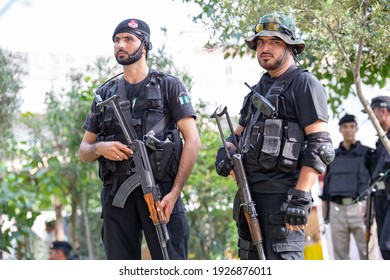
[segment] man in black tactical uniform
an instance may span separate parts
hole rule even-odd
[[[385,147],[379,138],[376,144],[376,159],[377,163],[373,172],[372,177],[374,182],[378,180],[375,187],[376,189],[374,200],[375,204],[375,215],[377,224],[378,238],[382,258],[386,260],[390,260],[390,178],[389,174],[390,170],[390,156]],[[387,138],[390,139],[390,96],[379,96],[372,99],[371,106],[379,123],[386,134]]]
[[[301,53],[305,47],[304,42],[296,37],[294,22],[287,16],[280,14],[270,14],[262,17],[256,26],[254,35],[246,39],[246,43],[250,49],[256,51],[259,65],[267,71],[253,88],[267,99],[276,108],[272,115],[260,110],[259,102],[252,90],[245,98],[240,113],[239,123],[233,134],[226,141],[232,153],[235,152],[233,137],[239,138],[245,169],[260,223],[266,259],[303,259],[304,239],[304,229],[312,203],[310,189],[334,157],[334,151],[327,128],[328,115],[327,110],[327,93],[319,81],[311,74],[295,66],[296,55]],[[253,245],[248,227],[242,211],[238,210],[238,215],[234,215],[238,224],[239,244],[239,258],[244,259],[258,259],[259,257]],[[228,176],[232,168],[224,149],[219,149],[216,162],[216,171],[223,176]]]
[[[350,235],[353,234],[358,250],[360,259],[367,259],[367,248],[369,249],[368,256],[371,259],[378,259],[378,247],[376,235],[370,238],[369,246],[367,246],[367,241],[365,236],[366,228],[364,217],[366,214],[366,200],[371,180],[370,167],[367,159],[372,153],[373,149],[363,145],[355,138],[358,128],[354,115],[347,114],[339,120],[340,133],[343,135],[343,139],[335,153],[335,159],[327,168],[321,197],[323,204],[324,219],[329,222],[331,231],[334,259],[339,260],[345,260],[350,259]]]
[[[151,47],[149,26],[143,21],[138,19],[126,19],[116,27],[112,37],[114,44],[114,52],[117,62],[123,66],[123,79],[112,80],[99,88],[96,93],[104,100],[114,95],[119,95],[129,103],[133,125],[138,138],[142,140],[152,136],[158,139],[159,147],[152,148],[148,152],[155,179],[160,188],[162,199],[159,205],[166,217],[170,240],[167,245],[169,259],[186,259],[188,254],[188,224],[184,214],[185,210],[180,197],[182,189],[190,175],[200,148],[200,141],[195,122],[196,116],[185,87],[178,78],[149,68],[146,63],[148,53]],[[141,259],[141,244],[143,231],[152,259],[163,259],[159,241],[140,187],[138,187],[129,195],[123,208],[112,205],[120,186],[134,173],[132,156],[133,152],[127,145],[126,139],[110,106],[101,111],[94,102],[83,126],[86,130],[79,149],[79,158],[86,162],[99,161],[99,174],[104,184],[101,195],[103,224],[102,237],[108,259]]]

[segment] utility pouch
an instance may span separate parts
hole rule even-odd
[[[149,158],[155,179],[156,180],[161,181],[167,174],[171,166],[174,159],[174,153],[175,147],[174,143],[167,139],[165,142],[161,141],[151,153]]]
[[[304,141],[304,134],[302,129],[298,123],[292,122],[288,122],[284,129],[283,149],[278,162],[278,169],[286,173],[291,173],[295,171],[297,167],[300,154],[301,154],[301,147]]]
[[[277,164],[279,154],[281,146],[283,133],[283,119],[266,119],[264,126],[263,141],[260,155],[259,160],[259,165],[260,169],[266,170],[270,170],[274,168]]]
[[[146,109],[155,109],[161,107],[162,103],[162,98],[160,86],[157,82],[153,80],[153,76],[151,82],[147,84],[145,91],[145,99],[144,104]]]
[[[254,165],[258,165],[258,162],[261,149],[263,141],[263,138],[264,122],[258,122],[253,125],[251,133],[249,137],[249,141],[244,146],[242,150],[243,154],[243,159],[249,164]]]

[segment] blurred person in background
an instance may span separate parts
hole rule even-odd
[[[334,259],[339,260],[346,260],[350,259],[350,236],[352,234],[356,242],[360,259],[378,259],[378,243],[376,234],[370,237],[368,246],[365,234],[366,232],[366,218],[373,218],[372,212],[370,217],[366,217],[366,208],[371,180],[370,167],[368,161],[368,157],[372,154],[373,149],[363,145],[356,138],[356,134],[358,130],[358,126],[354,115],[346,114],[339,121],[339,130],[343,137],[343,140],[335,151],[335,160],[327,167],[322,194],[324,220],[330,224],[332,242],[334,255]],[[375,223],[372,224],[372,231],[376,230]]]

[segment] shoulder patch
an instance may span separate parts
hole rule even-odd
[[[187,104],[191,102],[190,98],[187,93],[188,92],[181,92],[178,97],[177,99],[177,103],[183,105]]]
[[[91,120],[95,115],[95,113],[90,110],[88,113],[88,116]]]

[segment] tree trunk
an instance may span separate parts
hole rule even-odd
[[[59,200],[58,197],[55,197],[55,211],[56,215],[55,230],[55,239],[61,241],[65,240],[64,225],[64,221],[62,215],[62,205]]]
[[[92,240],[91,235],[89,224],[88,214],[86,210],[86,203],[87,205],[86,199],[86,195],[84,194],[82,195],[81,208],[81,213],[83,220],[84,228],[86,236],[86,240],[88,251],[88,253],[89,259],[94,260],[95,260],[95,255],[94,248],[92,244]]]
[[[385,131],[383,130],[378,121],[371,107],[368,103],[368,102],[365,98],[362,89],[362,85],[361,81],[360,72],[356,71],[355,75],[354,75],[356,91],[358,96],[374,127],[377,132],[378,135],[388,153],[390,154],[390,143]]]
[[[74,245],[77,249],[78,240],[76,236],[76,232],[77,216],[77,202],[74,195],[72,195],[71,198],[71,212],[70,223],[69,232],[70,240],[72,241],[72,245]]]
[[[352,68],[352,65],[348,58],[344,55],[346,59],[350,66],[354,76],[354,81],[357,94],[375,129],[386,150],[390,155],[390,144],[389,140],[386,135],[386,133],[382,128],[379,123],[371,107],[368,103],[363,94],[362,88],[362,84],[360,72],[361,64],[362,60],[363,46],[364,48],[365,37],[361,36],[359,39],[358,49],[357,51],[355,68]],[[369,14],[368,11],[369,3],[363,0],[362,7],[362,20],[361,25],[364,30],[367,26],[367,19]]]

